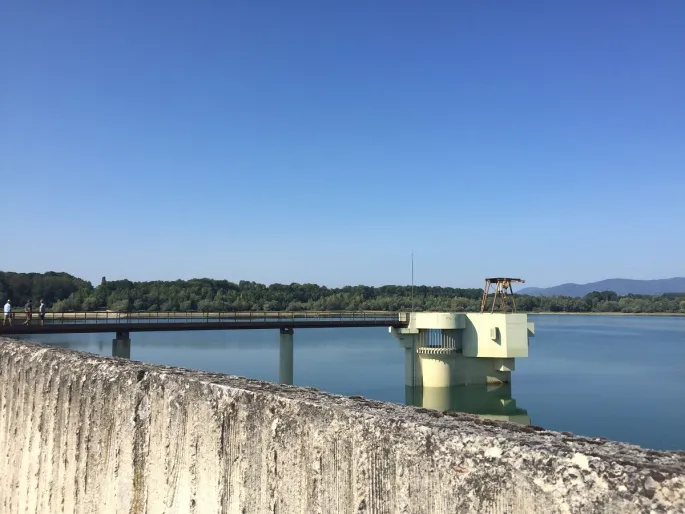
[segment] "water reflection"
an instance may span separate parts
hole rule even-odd
[[[526,410],[517,407],[516,400],[511,397],[511,384],[501,384],[501,385],[473,386],[460,386],[445,388],[413,387],[407,386],[405,390],[405,404],[442,411],[452,411],[470,413],[488,419],[509,421],[527,425],[531,425],[531,419]]]

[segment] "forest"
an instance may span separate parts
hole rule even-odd
[[[400,285],[389,285],[374,287],[361,285],[330,288],[313,284],[275,284],[267,285],[246,281],[235,282],[202,278],[189,280],[134,282],[127,280],[108,281],[104,276],[98,286],[63,272],[25,273],[0,272],[0,295],[3,304],[8,298],[19,309],[31,298],[35,305],[42,297],[49,311],[57,312],[110,310],[119,312],[148,311],[299,311],[307,310],[344,311],[372,310],[377,311],[399,311],[408,310],[431,311],[473,312],[479,310],[482,289],[427,286],[414,286]],[[619,313],[685,313],[685,293],[675,293],[656,296],[642,295],[630,295],[620,296],[611,291],[597,291],[580,298],[516,295],[517,310],[524,312]]]

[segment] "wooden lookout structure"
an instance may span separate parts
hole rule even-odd
[[[486,278],[481,304],[481,313],[486,312],[486,307],[490,312],[494,312],[499,305],[499,310],[505,314],[508,310],[510,300],[511,302],[511,312],[516,312],[516,306],[515,299],[512,287],[512,283],[525,283],[525,280],[518,278],[494,277],[496,278]],[[491,307],[488,308],[488,300],[491,293],[495,292],[492,298]]]

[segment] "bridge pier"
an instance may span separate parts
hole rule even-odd
[[[131,343],[130,336],[128,331],[116,331],[116,338],[112,340],[112,356],[126,359],[130,359],[130,355]]]
[[[410,313],[408,328],[389,328],[405,351],[405,386],[410,387],[443,388],[462,385],[477,385],[511,383],[511,373],[515,368],[515,358],[528,357],[528,338],[533,335],[533,323],[528,323],[526,314],[508,313]]]
[[[280,328],[280,333],[279,340],[280,344],[279,353],[279,382],[283,384],[292,385],[293,383],[294,369],[294,329],[290,328]]]

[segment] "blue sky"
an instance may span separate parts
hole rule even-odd
[[[208,277],[267,282],[315,282],[329,285],[409,283],[411,250],[415,251],[417,283],[477,287],[486,275],[522,275],[529,285],[547,286],[569,281],[586,282],[612,277],[659,278],[684,275],[685,97],[685,5],[681,0],[605,2],[351,1],[75,2],[4,2],[0,8],[0,165],[4,228],[0,246],[0,269],[19,271],[63,270],[97,282],[101,276],[138,280]]]

